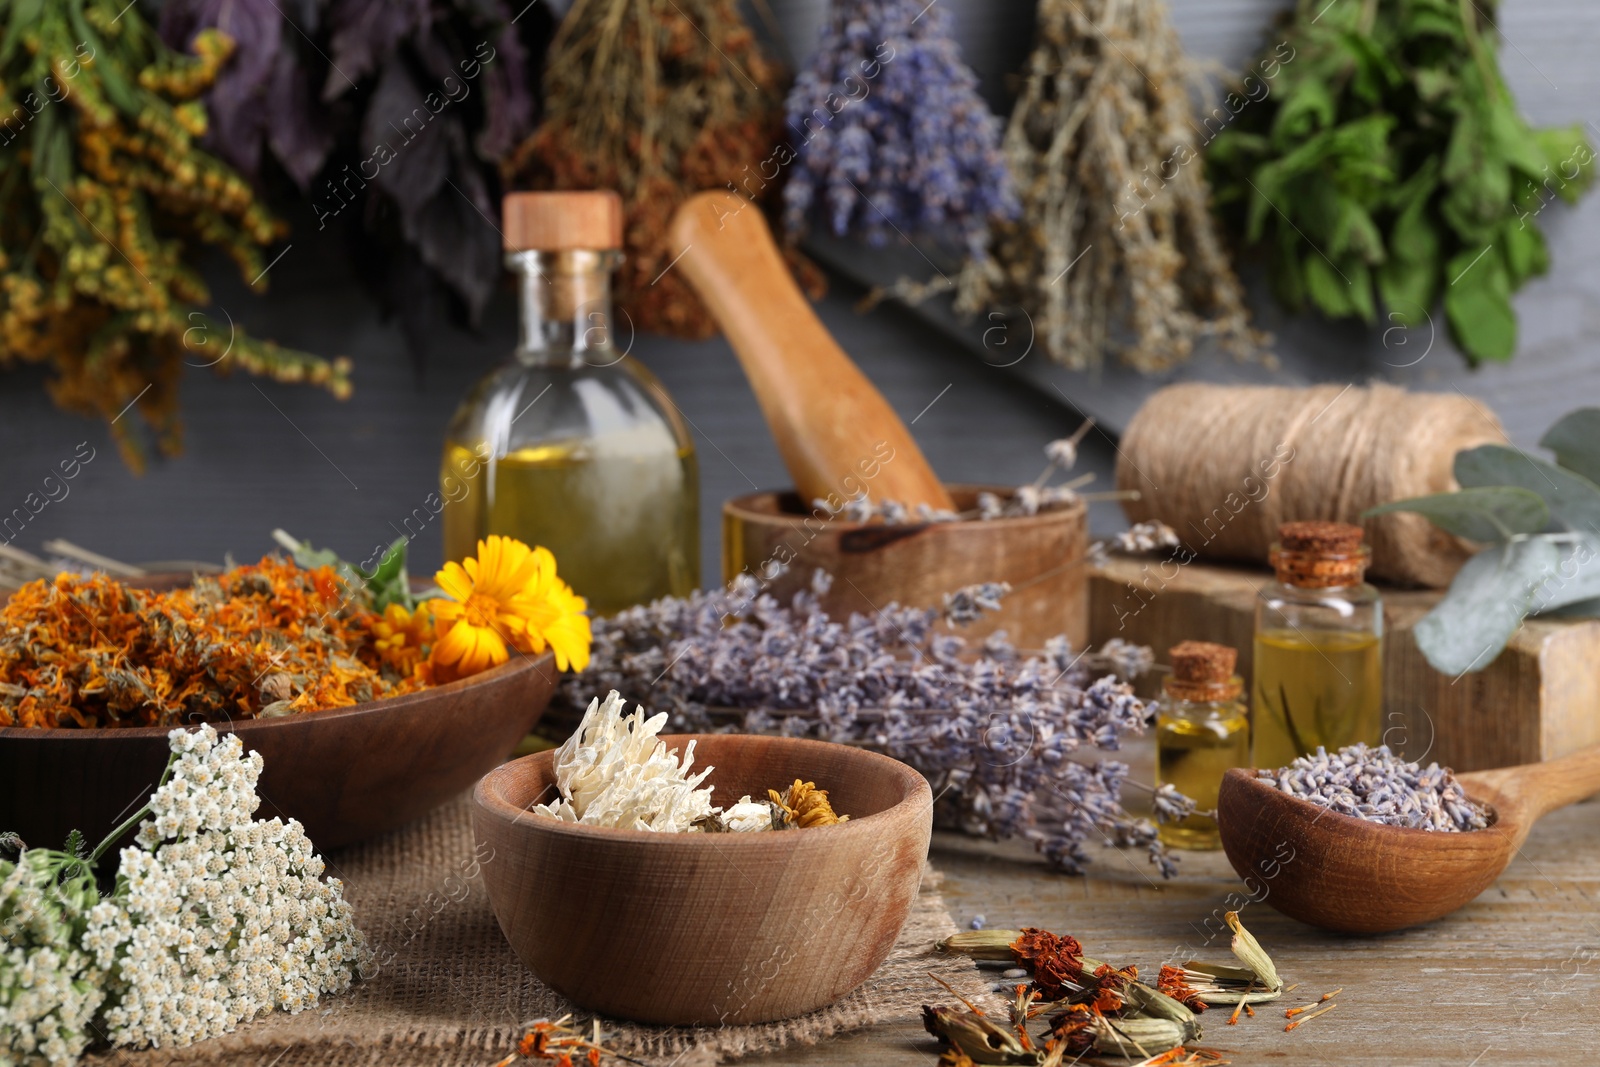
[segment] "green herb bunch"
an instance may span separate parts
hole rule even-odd
[[[130,467],[141,469],[146,451],[133,418],[120,418],[136,401],[164,453],[178,452],[177,383],[186,364],[322,385],[341,397],[350,391],[347,360],[331,362],[244,336],[200,311],[211,299],[196,266],[203,245],[226,252],[254,289],[265,289],[263,252],[283,231],[236,172],[198,146],[209,119],[197,97],[229,60],[234,42],[217,32],[205,37],[191,58],[166,49],[136,7],[108,0],[0,0],[0,369],[17,362],[48,363],[55,373],[47,388],[60,407],[104,418]]]
[[[1308,304],[1333,318],[1359,316],[1370,324],[1385,309],[1390,321],[1409,326],[1427,322],[1441,297],[1452,338],[1471,362],[1509,359],[1516,348],[1516,318],[1509,298],[1525,281],[1548,270],[1548,252],[1535,218],[1556,197],[1573,202],[1592,179],[1594,152],[1579,126],[1535,130],[1522,118],[1497,66],[1491,0],[1300,0],[1274,53],[1281,61],[1283,43],[1293,49],[1270,93],[1247,103],[1209,145],[1208,164],[1218,209],[1243,243],[1265,251],[1277,299],[1297,313]]]
[[[1418,512],[1449,533],[1486,545],[1459,570],[1444,598],[1414,627],[1415,640],[1432,666],[1451,676],[1482,669],[1492,662],[1529,614],[1600,617],[1600,408],[1584,408],[1562,417],[1539,442],[1554,454],[1556,463],[1505,445],[1485,445],[1458,453],[1453,466],[1460,491],[1400,500],[1368,511],[1367,516],[1400,511]]]

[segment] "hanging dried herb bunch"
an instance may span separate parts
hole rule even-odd
[[[421,359],[425,334],[447,309],[465,324],[475,325],[500,276],[501,240],[497,230],[500,162],[532,127],[534,107],[528,49],[547,41],[548,5],[511,4],[509,0],[309,0],[290,5],[274,0],[167,0],[161,12],[160,33],[174,48],[190,48],[210,29],[235,37],[236,51],[203,98],[213,121],[206,143],[254,182],[275,189],[274,163],[309,201],[316,229],[345,226],[360,276],[402,327],[413,355]]]
[[[545,121],[507,163],[512,184],[522,188],[559,189],[615,188],[627,203],[624,238],[626,260],[617,277],[617,300],[637,328],[688,337],[711,336],[716,325],[683,275],[669,268],[681,250],[670,246],[666,231],[678,207],[692,192],[724,187],[762,199],[775,173],[771,156],[782,144],[778,70],[761,52],[732,0],[575,0],[552,43],[545,79]]]
[[[977,92],[977,78],[961,59],[945,9],[917,0],[834,0],[810,66],[799,74],[786,102],[788,131],[799,159],[784,191],[785,225],[791,234],[803,232],[813,213],[826,219],[833,233],[861,232],[875,246],[912,233],[928,234],[979,258],[987,254],[990,220],[1016,218],[1018,207],[999,146],[999,124]]]
[[[898,290],[914,298],[954,287],[957,310],[968,313],[1018,306],[1031,318],[1039,342],[1054,360],[1078,370],[1098,365],[1108,348],[1141,372],[1156,372],[1188,358],[1197,339],[1210,334],[1235,354],[1247,354],[1259,340],[1250,330],[1242,291],[1214,227],[1192,121],[1189,67],[1162,0],[1040,0],[1036,45],[1022,75],[1022,88],[1004,136],[1003,150],[1022,205],[1021,222],[997,225],[992,260],[970,260],[956,279]]]
[[[206,112],[194,98],[210,84],[234,48],[231,39],[215,32],[197,40],[194,57],[176,55],[162,44],[136,8],[105,0],[56,5],[29,0],[0,0],[0,22],[11,27],[0,38],[0,368],[18,362],[49,363],[56,372],[47,389],[59,407],[105,418],[126,461],[138,471],[146,460],[135,419],[118,417],[136,401],[165,455],[180,451],[176,385],[185,363],[323,385],[342,398],[349,390],[347,361],[326,361],[251,338],[199,311],[211,298],[193,263],[203,244],[224,250],[254,289],[265,289],[263,251],[282,231],[237,173],[195,145],[207,126]]]

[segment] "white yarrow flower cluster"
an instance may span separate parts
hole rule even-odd
[[[95,896],[91,879],[57,886],[54,873],[35,861],[47,855],[23,853],[16,863],[0,862],[0,991],[0,1065],[73,1064],[88,1044],[90,1024],[103,999],[102,976],[76,942],[83,907]]]
[[[251,819],[260,802],[254,789],[263,763],[258,753],[245,754],[236,735],[220,740],[208,724],[192,734],[176,729],[169,736],[175,757],[132,846],[121,850],[117,894],[91,909],[83,946],[108,975],[105,1026],[114,1045],[175,1046],[227,1033],[240,1023],[277,1008],[294,1013],[316,1004],[321,995],[348,989],[364,947],[338,879],[320,880],[325,866],[297,821]]]

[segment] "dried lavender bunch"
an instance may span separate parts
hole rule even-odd
[[[812,501],[814,507],[853,522],[881,521],[887,524],[954,522],[969,519],[990,520],[1000,518],[1035,515],[1044,510],[1070,506],[1085,499],[1118,499],[1138,496],[1136,491],[1084,494],[1077,491],[1095,479],[1091,472],[1060,484],[1049,484],[1058,472],[1067,472],[1076,462],[1078,445],[1095,422],[1087,419],[1070,437],[1050,441],[1044,449],[1048,464],[1034,482],[1017,488],[1008,496],[986,491],[977,495],[977,508],[961,512],[934,508],[922,502],[912,509],[902,502],[890,499],[873,501],[865,489],[846,500],[837,512],[821,497]],[[1143,524],[1135,529],[1153,529],[1161,524]],[[1119,534],[1118,548],[1125,543]]]
[[[786,118],[798,159],[784,192],[786,228],[794,235],[802,232],[813,213],[823,215],[836,235],[859,231],[875,246],[912,232],[951,238],[970,256],[986,257],[991,220],[1015,218],[1019,210],[1008,169],[998,147],[999,124],[977,92],[977,76],[961,61],[945,9],[919,0],[835,0],[810,66],[799,74],[786,102]]]
[[[1376,822],[1429,831],[1455,832],[1484,829],[1488,826],[1486,810],[1467,796],[1451,770],[1431,763],[1425,768],[1391,753],[1387,745],[1374,748],[1358,743],[1330,755],[1320,745],[1314,754],[1301,757],[1282,769],[1259,769],[1256,776],[1284,792],[1340,813]]]
[[[1120,803],[1129,768],[1118,760],[1075,761],[1081,748],[1116,749],[1123,734],[1143,732],[1147,712],[1129,686],[1105,670],[1148,663],[1148,651],[1122,645],[1076,656],[1064,637],[1054,637],[1040,653],[1019,652],[999,632],[973,650],[944,623],[994,605],[1005,587],[994,583],[955,592],[944,611],[890,605],[874,616],[853,615],[843,623],[828,618],[818,603],[832,579],[818,571],[808,589],[783,606],[744,573],[723,590],[661,600],[596,621],[590,669],[565,679],[560,701],[569,715],[598,690],[615,689],[644,695],[652,712],[669,711],[675,728],[698,731],[736,731],[810,737],[875,749],[906,762],[928,777],[938,797],[936,816],[942,824],[994,839],[1027,837],[1059,868],[1077,874],[1089,858],[1084,846],[1091,840],[1144,848],[1166,876],[1176,871],[1151,822],[1129,816]],[[1183,817],[1195,806],[1168,788],[1156,796],[1158,817]]]

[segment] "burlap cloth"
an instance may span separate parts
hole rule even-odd
[[[502,936],[472,862],[474,844],[466,796],[407,828],[328,856],[329,871],[342,879],[357,920],[379,958],[393,961],[347,993],[293,1017],[278,1011],[217,1039],[174,1050],[122,1051],[88,1058],[99,1066],[209,1062],[248,1067],[344,1067],[426,1065],[430,1067],[488,1067],[512,1050],[527,1020],[573,1013],[584,1024],[592,1017],[544,986],[516,957]],[[1001,1014],[1002,1010],[971,963],[934,954],[933,944],[956,930],[937,889],[939,875],[929,866],[902,936],[887,960],[863,986],[834,1005],[800,1018],[766,1025],[707,1028],[665,1028],[602,1020],[608,1047],[662,1067],[698,1067],[889,1021],[917,1022],[922,1004],[950,999],[927,977],[930,971]]]

